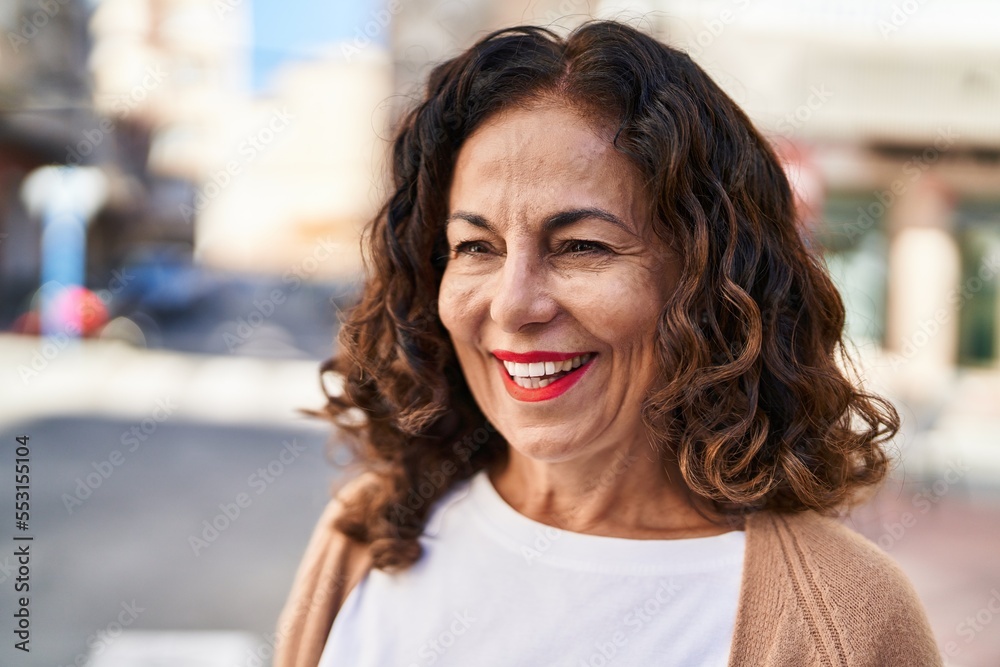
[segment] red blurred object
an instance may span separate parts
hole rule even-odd
[[[73,286],[65,289],[55,298],[53,309],[58,319],[60,330],[64,329],[69,330],[70,323],[78,322],[80,326],[80,336],[86,336],[91,335],[99,330],[108,320],[108,311],[104,304],[96,294],[85,287]]]
[[[73,286],[63,290],[56,296],[51,306],[56,320],[56,331],[70,335],[76,335],[77,323],[79,328],[79,336],[84,337],[94,335],[107,323],[109,314],[107,308],[97,294],[83,287]],[[14,333],[29,335],[41,335],[41,317],[37,307],[18,316],[13,323],[10,330]],[[35,304],[39,303],[36,297]]]

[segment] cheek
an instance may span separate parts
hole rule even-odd
[[[446,271],[439,288],[438,305],[438,313],[443,325],[454,338],[470,338],[476,326],[479,308],[478,301],[481,297],[481,290],[477,290],[470,280],[466,279],[459,275],[450,274]]]
[[[629,272],[614,276],[604,276],[601,280],[594,278],[564,286],[567,308],[578,321],[596,337],[612,346],[648,341],[655,331],[660,312],[664,304],[662,292],[653,285],[654,276],[636,277]]]
[[[630,303],[622,302],[608,304],[605,308],[595,309],[591,308],[591,312],[587,317],[587,329],[611,348],[621,352],[630,351],[634,353],[640,348],[645,348],[654,339],[656,331],[656,315],[650,312],[651,304]]]

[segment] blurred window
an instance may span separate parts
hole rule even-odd
[[[871,193],[850,193],[840,192],[827,195],[823,213],[823,219],[818,226],[817,239],[824,252],[827,265],[845,303],[846,313],[845,329],[848,338],[859,346],[868,343],[884,344],[886,309],[887,256],[888,250],[884,219],[884,209]]]
[[[991,365],[998,357],[998,338],[1000,334],[998,300],[1000,297],[1000,200],[988,201],[966,200],[960,203],[957,212],[956,232],[962,260],[962,277],[960,285],[956,286],[957,296],[961,305],[959,313],[959,346],[958,355],[960,363],[966,365]]]

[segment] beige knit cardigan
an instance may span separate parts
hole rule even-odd
[[[943,664],[923,609],[911,584],[896,564],[877,546],[835,520],[812,512],[789,515],[761,512],[750,516],[745,524],[746,549],[729,667],[896,667],[939,667]],[[274,667],[317,667],[335,616],[350,591],[368,571],[372,563],[366,547],[332,528],[343,503],[335,497],[326,507],[310,539],[278,623]],[[359,487],[361,477],[342,489],[339,498]]]

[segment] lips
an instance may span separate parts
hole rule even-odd
[[[587,354],[587,351],[571,352],[534,351],[525,353],[516,353],[504,350],[498,349],[493,351],[494,356],[503,361],[519,363],[525,363],[565,361],[574,357]]]
[[[505,387],[510,395],[517,400],[532,402],[546,400],[559,396],[579,381],[590,365],[597,353],[587,352],[578,353],[536,352],[518,354],[499,350],[493,353],[500,360],[498,365]]]

